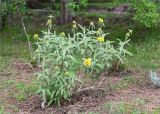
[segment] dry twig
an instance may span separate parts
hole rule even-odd
[[[28,45],[30,53],[31,59],[33,56],[32,57],[33,52],[32,45],[31,44],[29,36],[26,30],[26,28],[24,22],[24,21],[20,12],[18,6],[16,6],[16,9],[20,17],[23,28],[23,29],[28,41]]]

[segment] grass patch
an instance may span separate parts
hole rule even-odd
[[[143,114],[141,113],[145,114],[149,114],[148,113],[147,111],[142,111],[142,109],[140,108],[143,103],[138,102],[134,103],[122,102],[111,102],[104,104],[104,106],[103,107],[106,112],[110,114]]]
[[[153,69],[154,70],[158,69],[160,66],[160,59],[159,61],[160,55],[160,44],[159,46],[160,38],[160,31],[159,33],[160,26],[155,27],[150,29],[147,29],[141,26],[135,26],[132,24],[128,24],[123,23],[119,24],[115,24],[114,26],[111,24],[106,25],[106,30],[105,28],[106,33],[107,31],[111,34],[108,37],[109,40],[113,40],[114,41],[118,38],[123,40],[125,38],[125,34],[127,31],[127,29],[131,29],[133,30],[133,34],[131,37],[130,45],[128,48],[128,49],[132,54],[134,56],[128,56],[127,59],[127,66],[132,69],[134,70],[139,69],[146,71]]]
[[[29,54],[28,56],[29,51],[26,43],[26,39],[24,35],[22,35],[24,34],[19,32],[23,32],[18,30],[19,29],[15,30],[17,28],[13,28],[11,29],[4,30],[8,32],[4,32],[0,33],[0,36],[2,36],[2,38],[0,38],[0,42],[2,42],[0,46],[1,51],[0,52],[0,58],[3,59],[4,57],[4,59],[8,58],[7,59],[11,58],[15,59],[13,58],[29,58]]]
[[[122,101],[124,102],[120,101],[119,102],[117,101],[112,102],[112,101],[106,103],[102,106],[104,111],[107,113],[112,114],[152,114],[150,113],[155,114],[159,114],[160,112],[160,108],[158,108],[152,111],[149,111],[145,108],[142,106],[145,104],[145,100],[141,99],[137,99],[133,102],[132,102],[127,101],[129,102]]]
[[[17,82],[14,80],[8,80],[4,81],[3,85],[4,89],[8,91],[8,94],[18,101],[23,101],[27,100],[28,97],[34,95],[37,90],[37,86],[34,84],[27,84],[23,82]]]
[[[11,93],[14,98],[18,101],[23,101],[27,100],[28,97],[35,94],[35,91],[37,91],[37,87],[35,85],[31,84],[32,85],[27,84],[20,82],[22,83],[16,83],[15,87],[15,91],[11,91],[13,92]]]
[[[129,46],[129,51],[132,52],[133,56],[134,57],[128,57],[128,63],[131,68],[136,69],[151,70],[151,69],[155,70],[159,68],[160,66],[160,59],[159,61],[160,55],[160,44],[159,46],[160,38],[160,32],[157,31],[159,30],[154,29],[152,30],[147,31],[144,33],[143,33],[138,32],[137,34],[135,30],[135,35],[133,36],[136,36],[136,43],[134,38],[133,40],[133,44],[132,42],[130,48]],[[142,36],[143,35],[145,36]]]
[[[0,56],[0,72],[4,71],[4,70],[8,67],[9,63],[7,56],[6,58],[2,56]]]
[[[122,78],[122,80],[115,84],[111,84],[112,91],[113,90],[124,89],[131,85],[132,84],[134,84],[136,80],[132,77],[130,76],[126,76]]]

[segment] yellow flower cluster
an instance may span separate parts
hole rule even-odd
[[[65,33],[63,32],[61,33],[60,34],[61,37],[65,37]]]
[[[133,30],[130,30],[129,28],[129,33],[132,34]]]
[[[38,40],[39,36],[38,34],[34,34],[33,38],[34,40]]]
[[[76,21],[71,22],[73,23],[72,27],[73,29],[77,29]]]
[[[102,31],[102,29],[100,28],[95,32],[98,34],[100,34]]]
[[[100,23],[104,23],[104,20],[101,18],[100,17],[98,22]]]
[[[86,67],[90,67],[92,63],[92,62],[91,58],[87,58],[86,60],[85,58],[83,63]]]
[[[76,21],[74,19],[73,24],[76,24]]]
[[[49,19],[46,24],[47,26],[51,26],[52,25],[52,21],[53,20]]]
[[[90,22],[90,26],[92,27],[96,27],[95,26],[94,22]]]
[[[77,25],[75,24],[73,24],[72,28],[75,29],[77,28]]]
[[[97,36],[97,41],[100,42],[104,42],[104,37],[102,36],[98,37]]]
[[[64,76],[69,76],[70,74],[70,73],[66,71],[64,74],[66,75]]]
[[[126,32],[126,38],[129,38],[132,34],[133,31],[129,29],[128,32],[127,34]]]

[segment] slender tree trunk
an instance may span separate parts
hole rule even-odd
[[[61,24],[66,24],[67,18],[66,20],[67,16],[67,10],[66,5],[68,1],[69,0],[61,0]]]
[[[76,1],[79,5],[80,1],[80,0],[76,0]]]
[[[67,2],[68,4],[69,0],[61,0],[61,20],[60,24],[66,24],[71,21],[72,21],[72,17],[71,13],[67,7]]]
[[[53,9],[54,7],[55,0],[50,0],[50,8]]]

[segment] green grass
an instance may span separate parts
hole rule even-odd
[[[129,50],[131,51],[133,55],[132,57],[128,57],[128,62],[129,66],[130,66],[135,69],[142,69],[149,70],[153,69],[155,70],[159,68],[160,66],[160,59],[159,61],[160,55],[160,46],[158,45],[158,41],[150,44],[149,44],[145,42],[140,44],[141,45],[133,45],[133,44],[131,45]],[[145,49],[144,47],[145,45]]]
[[[94,19],[97,18],[101,17],[101,18],[105,19],[107,17],[113,17],[116,15],[108,12],[104,13],[92,12],[92,13],[84,11],[80,11],[82,12],[77,12],[77,15],[82,16],[86,18]]]
[[[4,56],[5,58],[9,57],[18,58],[16,57],[21,58],[28,58],[28,49],[26,41],[26,37],[23,33],[23,31],[19,30],[20,29],[13,27],[15,28],[6,28],[5,32],[0,33],[0,37],[1,35],[0,40],[1,44],[0,47],[1,51],[0,52],[0,56],[3,60]]]
[[[4,110],[2,106],[0,106],[0,114],[3,114]]]
[[[113,101],[115,102],[111,101],[107,102],[108,103],[103,104],[102,108],[104,112],[105,111],[106,113],[113,114],[159,114],[160,112],[160,108],[158,108],[152,111],[149,111],[145,108],[142,106],[147,102],[143,99],[136,99],[132,102],[127,101]]]
[[[123,79],[118,82],[119,83],[111,84],[113,83],[110,84],[111,88],[111,90],[119,90],[124,89],[131,85],[136,83],[136,79],[133,79],[135,78],[130,76],[126,76],[122,78]]]
[[[148,112],[146,111],[142,111],[142,108],[141,110],[140,105],[143,105],[143,103],[140,103],[136,101],[136,103],[131,103],[133,104],[126,102],[109,102],[105,104],[104,104],[103,108],[107,113],[112,114],[148,114]]]
[[[38,89],[36,84],[34,83],[30,83],[18,82],[14,79],[6,79],[5,81],[4,79],[2,83],[1,81],[0,90],[4,91],[3,90],[7,91],[7,93],[8,93],[10,97],[12,97],[18,101],[22,101],[27,100],[28,97],[32,95],[34,95],[37,90]]]
[[[144,34],[144,31],[140,32],[138,32],[138,35],[136,30],[135,33],[133,41],[131,44],[130,48],[129,46],[129,51],[132,52],[133,56],[134,57],[128,57],[128,62],[129,66],[135,69],[140,69],[147,70],[156,69],[160,68],[160,44],[159,46],[160,38],[160,33],[158,29],[152,29],[150,30],[146,30]]]
[[[28,97],[32,95],[34,95],[37,90],[37,86],[33,84],[28,84],[21,82],[17,82],[19,83],[15,83],[14,86],[15,86],[14,91],[12,90],[10,94],[12,97],[13,95],[13,99],[14,98],[18,101],[23,101],[27,100]]]
[[[118,38],[123,40],[125,38],[125,34],[128,30],[126,29],[131,29],[133,30],[133,34],[131,37],[130,45],[128,48],[128,49],[132,54],[134,56],[127,56],[127,66],[135,70],[140,69],[146,71],[153,69],[155,70],[159,68],[160,68],[160,44],[159,46],[160,38],[160,30],[159,32],[160,26],[155,27],[150,29],[140,26],[136,26],[131,24],[119,23],[120,24],[116,24],[113,26],[112,24],[108,24],[106,27],[105,31],[110,33],[110,35],[108,37],[109,40],[115,40]]]

